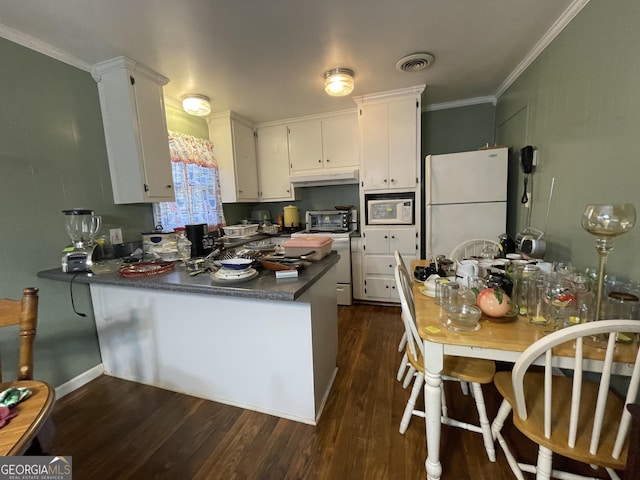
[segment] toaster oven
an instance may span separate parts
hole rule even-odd
[[[350,231],[352,227],[351,220],[351,211],[347,210],[322,210],[318,211],[306,211],[306,229],[308,232],[317,233],[326,232],[331,233],[346,232]]]

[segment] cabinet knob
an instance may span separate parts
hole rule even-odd
[[[387,285],[384,287],[387,289],[389,289],[389,286]]]
[[[395,239],[395,236],[393,235],[390,237],[393,239]]]
[[[394,183],[395,181],[393,178],[389,180],[391,181],[390,182]]]
[[[165,186],[167,187],[166,188],[170,189],[173,187],[171,186],[173,185],[169,184]]]
[[[328,164],[330,161],[330,159],[327,158],[326,161]]]
[[[385,180],[382,182],[387,183],[387,179],[383,179]]]
[[[389,268],[393,268],[393,265],[391,264],[390,263]]]
[[[290,193],[290,190],[288,189],[287,188],[286,193]]]
[[[243,191],[241,190],[239,190],[239,193],[243,193]]]
[[[320,159],[319,158],[318,163],[322,163],[322,160]]]

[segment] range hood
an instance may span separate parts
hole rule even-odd
[[[334,185],[358,184],[359,180],[359,171],[357,167],[353,169],[329,172],[323,172],[305,175],[292,175],[290,178],[290,183],[295,187],[327,186]]]

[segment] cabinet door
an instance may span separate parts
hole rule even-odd
[[[402,254],[409,255],[414,255],[417,253],[418,245],[418,240],[416,234],[416,230],[414,227],[404,228],[401,227],[397,228],[390,228],[389,232],[390,243],[389,246],[391,254],[397,250]]]
[[[237,121],[232,122],[235,161],[235,170],[237,186],[237,198],[243,200],[259,200],[258,189],[258,182],[255,145],[255,139],[253,129]]]
[[[391,296],[391,292],[392,286],[395,290],[395,284],[390,283],[389,277],[365,277],[365,294],[368,299],[373,299],[377,298],[382,299],[389,299]]]
[[[418,113],[415,99],[410,98],[389,102],[388,107],[389,135],[389,147],[388,151],[389,165],[388,169],[389,173],[388,188],[416,188],[418,158],[417,117]]]
[[[367,229],[364,233],[364,251],[365,255],[378,254],[390,254],[390,246],[389,229]]]
[[[363,167],[363,180],[365,189],[383,189],[388,187],[389,143],[389,123],[388,108],[386,103],[379,103],[360,107],[360,114],[361,148],[362,156],[361,160]]]
[[[289,160],[287,138],[287,128],[284,124],[259,128],[257,132],[257,156],[259,188],[261,201],[284,200],[293,199],[293,190],[289,181]]]
[[[355,114],[340,116],[322,120],[322,145],[324,168],[337,168],[353,166],[358,166],[359,162],[358,153],[357,118]]]
[[[167,201],[172,201],[174,196],[173,187],[173,181],[168,142],[168,135],[164,108],[162,87],[152,80],[144,75],[137,75],[133,84],[138,121],[138,132],[140,139],[143,166],[145,177],[145,189],[147,197],[152,197],[156,199],[163,198]]]
[[[370,275],[394,275],[395,259],[393,255],[365,255],[364,272],[365,276]]]
[[[289,144],[289,151],[290,169],[292,174],[314,170],[322,169],[323,167],[321,124],[319,120],[307,120],[292,123],[288,125]]]

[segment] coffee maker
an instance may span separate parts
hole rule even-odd
[[[204,223],[198,224],[189,224],[185,225],[186,235],[191,242],[191,257],[201,257],[210,254],[213,250],[214,244],[215,242],[213,237],[209,233],[208,228],[208,224]]]
[[[94,240],[101,226],[101,217],[95,215],[93,210],[76,208],[62,211],[65,216],[65,229],[73,244],[67,247],[63,250],[64,254],[62,258],[62,272],[71,273],[91,271],[91,267],[96,260],[98,254]]]

